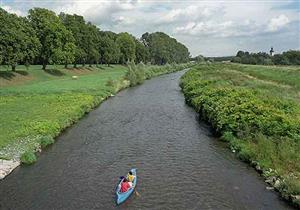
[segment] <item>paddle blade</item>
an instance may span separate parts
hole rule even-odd
[[[139,198],[140,196],[140,195],[135,189],[135,193]]]

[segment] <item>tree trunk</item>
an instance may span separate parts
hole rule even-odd
[[[92,64],[90,62],[89,67],[92,67]]]
[[[65,69],[69,68],[68,67],[68,64],[66,62],[65,64]]]
[[[12,67],[12,71],[14,71],[15,73],[16,69],[16,64],[13,64]]]
[[[77,68],[77,64],[75,62],[73,66],[75,68]]]
[[[43,65],[42,69],[45,70],[46,70],[47,62],[45,59],[43,62],[43,63],[42,67]]]

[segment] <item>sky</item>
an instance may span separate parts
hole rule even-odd
[[[75,13],[84,16],[86,20],[90,21],[102,30],[110,30],[117,33],[126,31],[139,38],[143,33],[161,31],[166,33],[175,38],[187,46],[192,56],[200,55],[209,56],[220,56],[235,55],[238,50],[242,50],[252,52],[269,51],[271,46],[274,47],[275,53],[280,53],[292,49],[300,50],[300,0],[224,0],[222,1],[210,0],[203,1],[197,0],[125,0],[67,0],[63,1],[57,0],[52,1],[44,0],[0,0],[0,6],[7,11],[18,15],[25,16],[30,8],[39,7],[51,9],[57,13],[63,12],[71,14]]]

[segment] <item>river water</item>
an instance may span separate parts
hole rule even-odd
[[[98,108],[91,112],[78,123],[65,131],[58,139],[56,143],[41,154],[37,163],[28,167],[19,167],[10,175],[0,182],[0,209],[112,209],[116,208],[123,209],[270,209],[292,209],[274,192],[268,191],[264,182],[253,169],[236,159],[223,143],[214,138],[208,126],[198,121],[197,115],[194,110],[186,105],[178,83],[180,76],[185,72],[179,72],[161,76],[145,82],[145,84],[122,91],[114,97],[107,100]],[[137,192],[125,203],[119,207],[115,206],[114,191],[119,176],[124,175],[131,168],[137,168],[138,178]]]

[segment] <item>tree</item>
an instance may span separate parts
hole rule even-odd
[[[73,60],[75,55],[74,40],[73,35],[65,27],[59,18],[54,12],[46,9],[40,8],[29,9],[29,19],[33,27],[36,31],[42,46],[40,52],[40,57],[44,71],[49,63],[64,63]]]
[[[236,57],[240,57],[240,58],[244,56],[246,54],[242,51],[238,51]]]
[[[237,63],[241,63],[241,57],[237,56],[233,58],[232,58],[231,62]]]
[[[125,32],[126,33],[122,33],[118,34],[118,36],[116,40],[117,45],[119,46],[120,52],[120,63],[122,64],[126,64],[126,62],[131,61],[135,61],[135,57],[136,45],[133,36]]]
[[[281,54],[275,54],[272,58],[274,64],[277,65],[290,65],[289,61],[287,57]]]
[[[290,50],[286,52],[284,52],[283,51],[282,56],[285,56],[288,60],[291,66],[292,65],[300,65],[300,51],[294,50]]]
[[[150,55],[151,62],[154,64],[164,65],[162,64],[177,62],[175,63],[187,62],[189,59],[189,53],[188,49],[184,45],[180,43],[175,39],[170,37],[166,34],[161,32],[156,32],[151,34],[147,33],[143,34],[141,39],[144,45],[148,50]]]
[[[99,30],[96,26],[89,22],[88,22],[85,27],[84,33],[85,39],[85,44],[84,48],[86,53],[87,53],[87,60],[90,66],[94,63],[98,63],[100,56],[98,48],[99,48],[99,44],[100,40],[99,35]]]
[[[204,56],[200,55],[197,56],[193,58],[191,58],[191,60],[196,62],[199,63],[206,61],[205,60]]]
[[[28,22],[26,18],[20,17],[14,14],[10,14],[4,10],[0,8],[0,25],[1,25],[0,29],[1,63],[11,66],[14,72],[18,63],[22,62],[28,65],[33,62],[33,59],[37,56],[40,46],[40,44],[35,32],[31,26]]]
[[[88,55],[87,50],[85,44],[88,43],[88,39],[89,37],[85,35],[86,27],[86,23],[83,17],[75,14],[73,15],[62,13],[61,12],[59,16],[65,27],[70,31],[71,31],[74,38],[75,45],[75,50],[74,67],[78,66],[75,64],[80,63],[85,63],[87,60]]]
[[[136,63],[141,63],[139,62],[147,63],[149,60],[149,52],[147,48],[146,48],[142,42],[136,39],[135,41],[136,49],[135,51]]]
[[[108,65],[112,63],[117,63],[119,60],[120,51],[118,46],[114,40],[108,36],[104,36],[99,40],[101,40],[100,43],[99,50],[101,63],[104,63]]]

